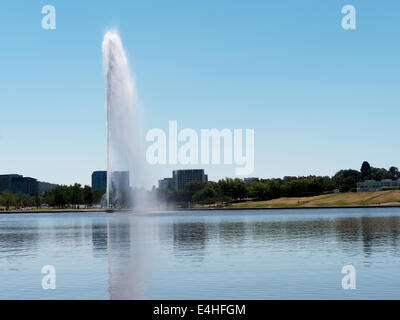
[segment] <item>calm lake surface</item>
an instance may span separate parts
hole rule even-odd
[[[216,211],[155,213],[144,215],[121,213],[45,213],[0,215],[0,299],[363,299],[400,299],[400,208],[369,208],[371,209],[267,210]],[[343,265],[353,265],[356,270],[356,290],[344,290],[341,283],[344,276],[341,272]],[[53,265],[56,269],[56,290],[42,290],[43,265]]]

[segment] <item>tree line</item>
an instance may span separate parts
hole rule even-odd
[[[32,196],[27,194],[18,193],[14,194],[7,190],[6,190],[0,194],[0,205],[6,207],[6,209],[13,207],[35,207],[39,208],[41,205],[46,204],[52,207],[64,208],[67,207],[75,207],[79,205],[84,205],[87,207],[100,203],[106,189],[93,190],[90,186],[83,186],[80,184],[76,183],[69,186],[65,185],[59,185],[41,195],[36,195]]]
[[[281,197],[303,197],[319,195],[336,191],[343,192],[355,192],[357,189],[357,183],[366,180],[373,180],[380,181],[384,179],[391,179],[395,180],[400,179],[400,173],[398,168],[393,166],[388,169],[371,167],[368,162],[364,161],[360,170],[350,169],[340,170],[333,177],[325,176],[305,176],[301,177],[287,176],[283,178],[267,179],[259,179],[246,184],[243,180],[238,178],[234,179],[228,178],[222,179],[217,182],[209,182],[205,183],[197,182],[190,182],[186,184],[182,190],[176,190],[171,186],[165,189],[157,189],[159,201],[184,206],[189,206],[195,204],[209,204],[216,203],[238,201],[246,199],[263,200],[269,200]]]
[[[341,192],[356,192],[357,182],[368,180],[377,180],[390,179],[395,180],[400,179],[400,173],[398,168],[393,166],[388,169],[371,167],[365,160],[359,170],[351,169],[340,170],[333,176],[304,176],[300,177],[286,176],[284,178],[260,179],[247,183],[238,178],[234,179],[229,178],[221,179],[217,182],[209,182],[205,183],[193,181],[186,184],[182,190],[176,190],[171,186],[165,189],[154,188],[146,193],[150,193],[152,198],[156,197],[160,203],[166,203],[172,205],[189,206],[197,204],[227,203],[246,199],[263,200],[269,200],[281,197],[299,197],[314,196],[333,192],[337,190]],[[7,207],[39,207],[43,204],[58,208],[73,207],[80,205],[90,206],[94,204],[100,204],[106,189],[93,190],[90,186],[83,186],[77,183],[69,186],[60,185],[40,195],[31,196],[19,193],[14,194],[7,190],[0,194],[0,205]],[[128,207],[130,203],[123,203],[120,207]],[[124,200],[128,196],[119,198]]]

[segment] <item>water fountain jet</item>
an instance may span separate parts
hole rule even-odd
[[[118,203],[125,202],[123,204],[131,203],[132,198],[131,189],[123,190],[120,188],[121,182],[116,176],[116,171],[128,171],[131,179],[134,175],[134,179],[137,183],[140,175],[139,170],[139,156],[141,153],[141,131],[139,110],[139,106],[135,82],[131,75],[128,60],[119,35],[117,31],[109,31],[105,33],[102,45],[104,70],[106,85],[107,132],[107,186],[106,199],[108,207],[114,206]]]

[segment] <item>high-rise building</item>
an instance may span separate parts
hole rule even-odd
[[[115,171],[111,173],[111,182],[114,187],[118,189],[126,189],[130,187],[129,171]],[[92,189],[95,190],[100,189],[107,188],[107,171],[94,171],[91,176],[92,180]]]
[[[129,176],[129,171],[113,171],[111,174],[111,181],[113,186],[118,189],[123,190],[127,189],[130,185]]]
[[[94,171],[92,174],[91,178],[92,182],[92,189],[95,190],[102,189],[107,187],[107,171]]]
[[[208,181],[208,176],[204,173],[204,169],[190,169],[186,170],[174,170],[173,173],[173,180],[175,189],[178,190],[183,189],[185,185],[189,182],[195,181],[202,182],[204,183]]]

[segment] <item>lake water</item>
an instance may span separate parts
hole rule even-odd
[[[277,210],[205,211],[174,212],[142,215],[122,213],[45,213],[0,215],[0,299],[351,299],[400,299],[400,208],[370,208],[365,209]],[[41,271],[44,265],[54,265],[56,272],[56,290],[43,290],[41,283],[43,275]],[[344,290],[341,283],[344,276],[341,272],[343,265],[353,265],[356,271],[356,290]]]

